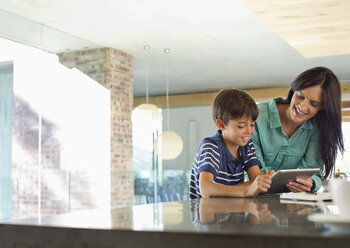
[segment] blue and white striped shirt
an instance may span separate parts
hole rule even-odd
[[[209,138],[205,138],[202,142],[196,155],[192,167],[190,186],[190,198],[201,198],[199,187],[199,173],[203,171],[210,171],[214,176],[214,182],[219,184],[228,185],[236,185],[244,182],[244,170],[247,171],[251,167],[257,165],[261,168],[261,164],[256,154],[254,145],[251,139],[248,141],[247,145],[241,148],[241,160],[237,159],[229,152],[222,139],[221,132],[219,129],[218,132],[213,136]]]

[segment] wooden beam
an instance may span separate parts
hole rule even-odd
[[[262,101],[272,99],[276,97],[281,97],[286,98],[288,94],[290,88],[288,87],[282,87],[278,88],[275,88],[259,89],[243,90],[247,93],[256,101]]]
[[[202,106],[207,106],[211,105],[213,100],[219,91],[214,92],[198,93],[192,94],[170,95],[169,98],[169,108],[175,107],[179,107]],[[254,100],[259,101],[270,99],[279,96],[285,97],[290,89],[286,87],[287,88],[275,88],[263,89],[245,90]],[[154,104],[159,107],[162,108],[166,107],[166,96],[159,96],[155,97],[149,97],[149,103]],[[146,102],[146,98],[134,98],[134,106],[137,106],[141,104]]]
[[[350,118],[350,109],[342,109],[342,116],[343,118],[348,117]]]
[[[342,106],[343,110],[345,108],[350,108],[350,101],[342,101]]]
[[[207,93],[186,94],[176,95],[170,95],[169,98],[169,106],[170,108],[175,107],[180,107],[201,106],[206,106],[211,105],[213,100],[218,92],[211,92]],[[166,96],[158,96],[154,97],[149,97],[149,103],[157,106],[161,108],[165,108],[166,106]],[[141,104],[146,102],[146,98],[134,98],[134,106],[137,106]]]
[[[210,106],[218,91],[213,92],[199,93],[189,94],[169,95],[169,108],[178,107],[182,107],[205,106]],[[255,89],[243,90],[246,92],[256,101],[262,101],[271,99],[277,97],[287,97],[290,87],[281,87],[279,88],[275,88]],[[149,103],[154,104],[161,108],[166,108],[166,96],[157,96],[155,97],[149,97]],[[341,84],[341,88],[342,94],[350,94],[350,83],[345,84]],[[143,98],[134,98],[134,106],[137,106],[143,103],[146,103],[146,98],[142,97]],[[350,107],[350,101],[348,102],[343,102],[341,107]]]
[[[344,94],[350,94],[350,83],[343,83],[340,85],[341,87],[342,96]]]

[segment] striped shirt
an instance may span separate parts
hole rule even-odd
[[[261,164],[255,152],[255,148],[253,142],[249,140],[246,146],[241,147],[241,159],[237,159],[229,152],[224,143],[221,136],[221,131],[219,130],[215,135],[209,138],[205,138],[202,142],[196,155],[192,166],[190,186],[190,198],[194,199],[197,198],[201,198],[199,187],[199,174],[203,171],[208,171],[214,175],[214,182],[219,184],[228,185],[235,185],[244,182],[244,170],[247,171],[251,167],[257,165],[261,168]]]

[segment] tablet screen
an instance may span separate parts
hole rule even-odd
[[[289,180],[293,180],[298,176],[306,176],[310,177],[311,176],[320,170],[319,168],[316,168],[312,169],[301,169],[281,170],[277,171],[271,178],[272,182],[269,189],[265,194],[268,193],[279,193],[290,192],[290,190],[285,186],[286,184]]]

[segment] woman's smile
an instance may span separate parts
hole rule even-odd
[[[295,106],[294,110],[295,108],[295,112],[296,116],[300,117],[304,117],[307,113],[305,113],[298,109],[298,106]]]

